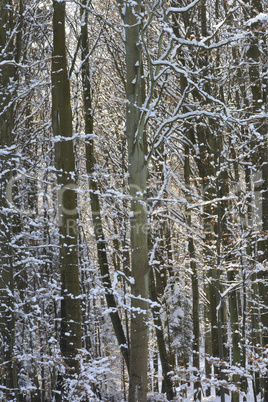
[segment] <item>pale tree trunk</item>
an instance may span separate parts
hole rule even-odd
[[[79,372],[79,365],[76,355],[81,347],[81,317],[77,237],[77,218],[75,184],[74,178],[75,164],[72,135],[72,117],[70,101],[70,88],[67,70],[65,43],[65,2],[53,1],[53,47],[52,70],[52,119],[53,133],[56,139],[55,154],[55,161],[57,172],[57,176],[58,184],[62,187],[59,191],[59,227],[60,237],[59,241],[60,249],[61,297],[61,330],[60,347],[66,366],[66,379]],[[62,391],[63,381],[59,378],[58,388]]]
[[[148,230],[146,198],[147,175],[146,152],[146,136],[143,128],[139,123],[144,96],[144,84],[142,80],[142,54],[140,40],[141,28],[139,18],[141,10],[141,1],[135,3],[127,2],[123,18],[125,33],[126,65],[126,93],[127,97],[126,118],[126,133],[128,149],[128,162],[129,184],[131,199],[131,264],[134,283],[132,287],[132,299],[130,365],[129,402],[146,402],[147,394],[148,336],[147,320],[148,302],[144,299],[148,299]]]
[[[129,346],[124,332],[123,327],[118,311],[112,287],[109,269],[105,238],[102,224],[100,203],[98,193],[98,183],[94,177],[95,165],[94,145],[92,136],[93,134],[93,114],[91,104],[91,97],[90,72],[88,56],[89,52],[87,22],[87,15],[86,6],[89,0],[83,0],[84,12],[81,9],[82,19],[81,33],[82,63],[82,67],[81,71],[82,75],[84,111],[85,127],[85,132],[88,137],[86,140],[86,165],[89,178],[90,200],[91,204],[92,216],[95,238],[96,238],[98,260],[102,277],[102,281],[105,289],[105,295],[107,304],[110,311],[110,316],[115,334],[128,371],[129,371]]]

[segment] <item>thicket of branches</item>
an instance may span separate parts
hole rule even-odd
[[[223,402],[228,393],[235,402],[252,392],[255,399],[268,400],[268,325],[267,240],[268,210],[267,29],[268,23],[267,0],[241,0],[103,1],[93,0],[69,1],[1,0],[0,5],[0,345],[0,399],[16,401],[71,401],[125,400],[145,402],[149,392],[154,399],[182,400],[192,397],[197,401],[216,392]]]

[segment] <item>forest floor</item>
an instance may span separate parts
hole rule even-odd
[[[211,396],[206,398],[202,398],[202,402],[221,402],[221,398],[214,395]],[[254,402],[254,396],[252,390],[250,389],[247,395],[246,400],[248,402]],[[177,401],[184,402],[192,402],[193,400],[193,398],[187,398],[185,399],[180,399]],[[225,395],[225,402],[231,402],[231,396],[229,395]],[[261,402],[261,398],[260,397],[258,398],[257,396],[257,402]],[[240,402],[243,402],[243,398],[244,397],[240,396]]]
[[[204,401],[213,402],[221,402],[221,398],[219,397],[212,396],[212,397],[202,399],[202,402]],[[248,394],[247,397],[247,402],[254,402],[254,399],[253,394]],[[231,397],[227,395],[226,397],[225,395],[225,402],[231,402]],[[240,402],[243,402],[243,399],[241,395],[240,400]],[[183,402],[187,402],[191,400],[188,399],[185,399],[185,401]],[[262,400],[257,398],[257,401],[259,402]]]
[[[147,402],[167,402],[167,400],[164,394],[156,393],[149,393],[147,398]],[[176,396],[173,400],[173,402],[192,402],[194,401],[193,397],[193,393],[189,388],[188,397],[178,396]],[[216,397],[215,394],[214,389],[212,389],[212,395],[209,397],[203,397],[202,395],[202,402],[221,402],[221,398],[220,397]],[[246,401],[249,402],[255,402],[254,399],[253,391],[251,386],[249,386],[248,395],[247,393]],[[108,399],[109,401],[118,402],[126,402],[124,398],[118,394]],[[226,394],[225,397],[225,402],[231,402],[231,396]],[[257,397],[257,402],[262,402],[262,401],[261,397]],[[241,394],[239,402],[243,402],[243,397]],[[177,393],[178,395],[179,393],[179,389]]]

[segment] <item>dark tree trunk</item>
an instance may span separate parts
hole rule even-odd
[[[61,325],[60,346],[66,367],[66,378],[72,378],[72,376],[79,373],[79,362],[76,355],[81,347],[81,314],[78,257],[77,218],[76,199],[74,175],[75,171],[75,161],[72,136],[72,117],[70,99],[70,88],[67,69],[65,42],[65,2],[53,1],[53,44],[52,67],[52,124],[54,137],[56,138],[55,155],[55,161],[57,172],[57,177],[58,183],[61,187],[58,195],[59,231],[60,235],[59,240],[60,252],[59,256],[61,280]],[[62,394],[59,399],[63,398],[64,392],[64,380],[59,375],[58,389]]]

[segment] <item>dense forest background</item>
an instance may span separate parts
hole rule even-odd
[[[247,401],[250,393],[255,401],[268,401],[268,114],[268,33],[267,0],[77,0],[70,1],[0,0],[0,370],[0,401],[120,401],[201,400],[216,394],[222,401]]]

